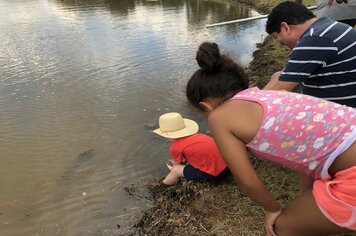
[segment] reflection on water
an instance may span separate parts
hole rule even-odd
[[[170,111],[178,111],[199,122],[203,132],[207,130],[202,118],[187,107],[184,90],[187,79],[197,67],[194,59],[197,46],[204,41],[217,41],[223,51],[227,52],[245,66],[249,63],[255,44],[261,41],[264,34],[264,21],[254,21],[214,28],[205,29],[206,24],[248,17],[257,13],[239,4],[225,0],[214,1],[196,0],[145,1],[139,0],[89,0],[85,1],[69,0],[0,0],[0,138],[1,142],[0,151],[0,235],[113,235],[117,224],[124,225],[138,209],[144,206],[121,190],[122,183],[132,183],[143,177],[150,176],[160,178],[167,173],[162,162],[168,158],[168,142],[150,132],[154,127],[160,114]]]

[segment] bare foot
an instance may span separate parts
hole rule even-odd
[[[168,169],[171,170],[172,170],[173,166],[173,165],[172,161],[168,160],[165,162],[165,163]]]

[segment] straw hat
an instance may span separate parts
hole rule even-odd
[[[168,138],[180,138],[192,135],[193,134],[197,133],[199,128],[197,123],[195,121],[188,119],[183,118],[180,113],[172,112],[171,113],[167,113],[160,116],[159,121],[159,128],[153,131],[155,133],[161,136]]]

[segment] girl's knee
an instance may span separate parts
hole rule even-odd
[[[301,224],[300,220],[298,220],[298,217],[293,216],[289,215],[294,213],[288,212],[288,214],[283,214],[283,210],[282,213],[277,219],[275,223],[274,228],[275,231],[278,236],[301,236],[301,235],[305,236],[309,236],[314,235],[312,236],[320,235],[314,233],[309,230],[306,230],[309,228],[304,226],[306,225]]]
[[[282,220],[279,219],[282,217],[278,217],[274,225],[274,230],[276,234],[280,236],[284,235],[284,228],[285,230],[284,224]]]
[[[286,216],[282,213],[277,219],[275,223],[274,228],[275,231],[278,236],[293,236],[300,235],[298,232],[298,231]]]
[[[285,231],[287,227],[286,224],[286,223],[282,216],[280,215],[277,219],[274,225],[274,229],[276,233],[276,234],[280,236],[285,235]]]

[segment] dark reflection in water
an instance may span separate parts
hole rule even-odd
[[[143,0],[134,1],[130,0],[110,1],[84,1],[86,2],[72,0],[72,1],[65,0],[63,1],[56,1],[60,4],[62,4],[69,8],[80,10],[84,9],[90,11],[90,10],[94,11],[100,8],[107,10],[113,15],[117,15],[121,18],[126,17],[126,18],[130,17],[130,13],[134,12],[138,8],[142,7],[159,9],[163,9],[167,11],[174,11],[179,14],[180,14],[182,10],[185,11],[186,17],[190,25],[200,25],[206,22],[219,22],[248,17],[252,14],[258,14],[254,13],[249,9],[243,5],[227,0],[214,1],[192,0],[173,0],[169,1],[155,0],[141,1]]]
[[[248,65],[256,45],[264,36],[264,21],[252,21],[246,23],[206,29],[207,24],[251,16],[257,13],[236,2],[224,0],[215,1],[191,0],[150,1],[134,0],[71,0],[0,0],[0,7],[0,162],[0,235],[111,235],[116,232],[117,224],[125,227],[133,214],[146,205],[127,195],[121,188],[123,183],[135,183],[141,178],[149,176],[159,179],[167,173],[163,163],[168,157],[168,141],[152,134],[151,130],[155,128],[159,115],[171,111],[179,111],[186,117],[194,119],[200,124],[201,132],[208,131],[202,117],[187,106],[184,90],[187,80],[197,67],[194,57],[198,45],[204,41],[216,41],[223,51],[228,53],[244,66]]]

